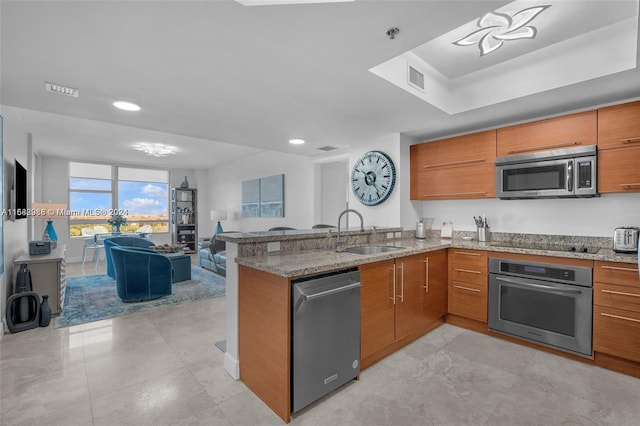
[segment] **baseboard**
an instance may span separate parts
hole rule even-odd
[[[237,359],[227,352],[226,351],[224,358],[224,368],[227,373],[235,380],[240,380],[239,367],[239,363]]]

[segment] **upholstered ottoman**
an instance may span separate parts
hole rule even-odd
[[[178,255],[176,256],[167,256],[171,262],[172,266],[173,274],[172,279],[172,283],[174,283],[191,279],[191,259],[189,255]]]

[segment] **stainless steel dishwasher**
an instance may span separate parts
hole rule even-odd
[[[350,269],[292,280],[292,411],[296,412],[358,376],[360,371],[360,275],[357,268]]]

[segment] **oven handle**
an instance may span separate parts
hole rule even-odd
[[[573,169],[574,161],[570,159],[567,165],[567,189],[570,193],[574,191],[573,184],[573,177],[574,179],[573,173]]]
[[[543,289],[552,291],[557,293],[570,294],[581,294],[582,290],[561,289],[551,286],[541,285],[539,284],[525,283],[504,278],[497,276],[494,278],[499,281],[508,282],[506,283],[514,284],[526,288],[531,287]]]

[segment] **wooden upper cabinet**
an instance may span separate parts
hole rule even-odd
[[[596,144],[598,135],[597,128],[598,123],[597,116],[597,111],[593,110],[524,124],[497,129],[497,157],[512,155],[524,154],[532,152],[566,148]]]
[[[598,193],[604,193],[636,192],[640,190],[640,145],[622,149],[600,150],[598,154]]]
[[[410,199],[417,200],[461,199],[478,198],[491,198],[495,196],[495,158],[496,130],[487,131],[414,145],[410,149]]]
[[[636,146],[640,146],[640,101],[598,109],[598,150]]]

